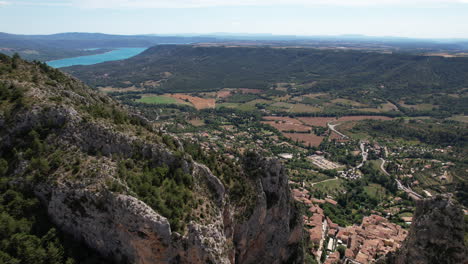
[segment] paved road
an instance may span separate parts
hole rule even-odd
[[[362,167],[367,160],[368,158],[368,153],[369,152],[365,151],[365,146],[363,142],[361,140],[360,145],[362,160],[362,162],[358,165],[355,167],[358,169]]]
[[[407,194],[415,200],[418,200],[423,198],[422,196],[415,192],[410,188],[409,187],[405,187],[398,179],[394,179],[396,180],[398,189],[405,191]],[[380,168],[386,175],[390,176],[390,175],[386,170],[384,166],[386,162],[386,160],[382,158],[380,158],[382,161]]]
[[[335,127],[339,125],[340,124],[331,124],[331,122],[328,122],[327,125],[329,129],[336,133],[343,138],[347,138],[349,137],[340,132],[335,129]]]
[[[383,173],[387,175],[387,176],[391,176],[390,175],[386,170],[384,166],[386,162],[386,160],[382,158],[379,159],[382,161],[382,162],[380,167]]]
[[[398,188],[399,189],[405,191],[407,194],[415,200],[418,200],[423,198],[422,196],[415,192],[410,188],[409,187],[405,187],[397,178],[396,180]],[[361,153],[363,161],[358,165],[355,167],[358,169],[364,165],[364,164],[367,160],[368,156],[368,152],[366,150],[365,152],[364,143],[360,141],[360,145]],[[348,138],[347,136],[340,132],[334,128],[340,124],[331,124],[331,122],[328,122],[327,125],[329,129],[344,138]],[[383,161],[382,162],[380,166],[382,172],[388,176],[390,176],[390,175],[386,170],[384,166],[385,166],[386,160],[382,158],[379,158]],[[388,155],[388,151],[385,147],[385,155],[387,156]],[[321,182],[317,182],[310,185],[312,186]],[[321,181],[323,182],[332,180],[334,179],[328,179],[330,180]]]

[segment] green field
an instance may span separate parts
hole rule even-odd
[[[456,121],[468,123],[468,116],[460,115],[458,116],[454,116],[449,118],[450,120],[454,120]]]
[[[364,189],[367,195],[373,198],[378,200],[382,200],[386,195],[386,189],[380,185],[378,184],[373,184],[373,183],[366,186],[365,185]]]
[[[319,190],[325,193],[334,194],[340,193],[345,190],[345,188],[342,183],[343,181],[344,180],[337,178],[339,179],[336,179],[319,183],[315,184],[312,188],[313,189]]]
[[[150,96],[146,97],[142,97],[142,98],[137,100],[137,102],[145,103],[150,104],[176,104],[177,102],[178,101],[174,98],[162,96]]]

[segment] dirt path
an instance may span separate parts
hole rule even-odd
[[[325,180],[319,182],[311,183],[310,182],[310,187],[312,187],[317,184],[330,181],[335,180],[336,180],[339,178],[337,177],[334,178]]]

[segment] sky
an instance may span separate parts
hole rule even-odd
[[[66,32],[97,32],[113,34],[178,34],[182,33],[205,34],[217,32],[240,33],[269,33],[279,35],[330,35],[359,34],[373,36],[395,36],[417,38],[468,38],[468,0],[228,0],[55,0],[0,0],[0,32],[19,34],[48,34]]]

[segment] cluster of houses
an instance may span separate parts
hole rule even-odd
[[[360,226],[352,226],[341,228],[336,236],[337,243],[340,244],[346,245],[345,257],[350,260],[360,263],[370,263],[378,258],[398,249],[408,234],[408,231],[404,229],[400,226],[390,222],[386,218],[376,215],[371,215],[367,217],[364,217]]]
[[[398,249],[409,232],[398,225],[388,221],[385,217],[374,215],[363,218],[361,225],[357,225],[345,227],[341,227],[325,215],[320,205],[326,203],[337,206],[337,202],[330,198],[322,199],[317,199],[310,196],[308,191],[302,188],[292,190],[294,199],[304,204],[308,209],[309,214],[303,216],[304,224],[311,244],[310,253],[315,256],[318,262],[321,263],[320,259],[325,250],[327,257],[323,263],[328,264],[332,264],[341,260],[345,263],[370,263],[378,258]],[[340,256],[337,248],[340,244],[346,248],[344,256]]]

